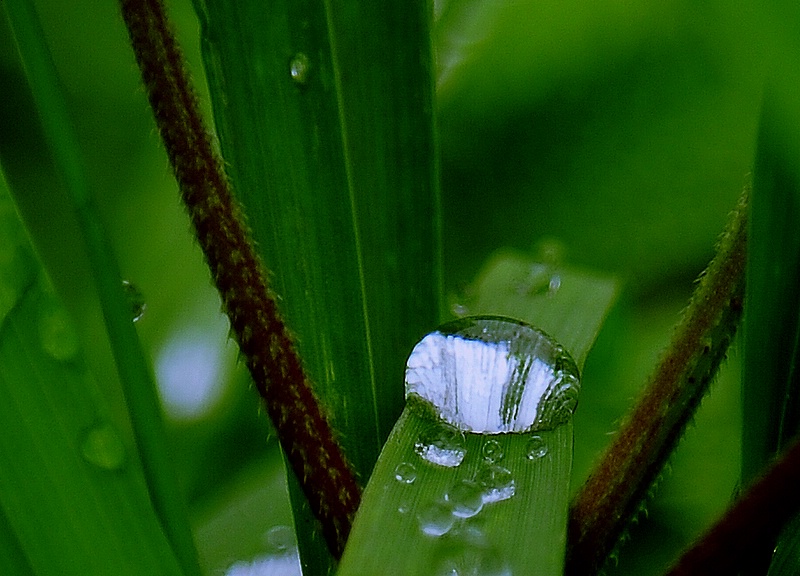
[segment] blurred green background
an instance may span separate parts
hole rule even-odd
[[[584,2],[579,0],[437,1],[436,45],[439,49],[438,96],[443,189],[445,274],[448,292],[459,295],[494,249],[506,246],[533,253],[543,240],[560,245],[566,261],[617,276],[625,289],[586,366],[582,399],[576,419],[574,488],[584,478],[664,346],[698,276],[713,253],[714,244],[751,168],[762,86],[772,48],[782,43],[784,21],[754,3],[623,0]],[[124,274],[144,295],[148,309],[137,325],[162,387],[179,474],[188,498],[205,564],[214,571],[284,546],[271,528],[291,523],[276,444],[235,352],[199,250],[193,241],[147,105],[116,3],[42,1],[36,2],[67,93],[98,204],[114,240]],[[79,325],[94,369],[123,422],[124,408],[74,220],[49,162],[7,23],[0,20],[0,151],[6,175],[53,280]],[[734,351],[660,484],[660,489],[620,554],[614,574],[656,574],[728,504],[737,482],[739,438],[738,360]],[[204,92],[197,23],[189,0],[167,2],[199,88]]]

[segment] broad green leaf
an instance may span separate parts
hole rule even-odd
[[[204,0],[196,2],[201,21],[205,63],[221,146],[235,190],[245,209],[288,325],[296,336],[297,348],[338,433],[347,456],[363,482],[367,480],[381,448],[402,408],[401,377],[405,355],[419,335],[435,326],[440,310],[440,264],[437,168],[432,122],[433,100],[428,2],[235,2]],[[308,548],[299,534],[301,550]],[[303,505],[295,499],[296,511]]]
[[[797,168],[800,157],[800,127],[795,105],[787,106],[787,100],[775,93],[774,89],[766,93],[754,172],[749,235],[743,377],[742,481],[746,485],[755,478],[769,461],[794,438],[800,425],[800,385],[797,372],[800,330],[800,236],[800,172]],[[800,570],[799,558],[793,552],[797,545],[797,520],[785,528],[779,540],[770,575]]]
[[[0,179],[0,362],[0,417],[5,431],[0,438],[0,521],[4,526],[0,536],[17,540],[3,542],[1,548],[22,552],[35,574],[182,574],[153,509],[134,446],[113,421],[83,358],[76,330],[52,289],[35,255],[1,176]],[[18,555],[0,558],[0,572],[13,574]]]
[[[436,414],[430,415],[412,396],[386,444],[368,486],[338,572],[339,576],[376,573],[406,575],[469,573],[559,575],[563,573],[573,440],[571,420],[555,428],[528,433],[484,434],[466,433],[464,461],[453,467],[436,466],[424,461],[417,451],[431,425],[441,425]],[[471,290],[472,297],[458,303],[459,312],[510,315],[546,329],[582,363],[617,292],[614,281],[559,266],[543,265],[516,254],[499,254],[490,260]],[[486,495],[486,471],[496,465],[504,467],[514,484],[513,496],[496,501],[482,497],[483,504],[475,504],[474,486],[478,484]],[[459,510],[459,495],[472,497],[473,509]]]

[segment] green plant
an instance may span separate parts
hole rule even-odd
[[[427,217],[437,212],[435,197],[437,172],[432,135],[430,128],[431,92],[417,91],[416,86],[426,86],[430,91],[429,60],[412,61],[406,68],[412,72],[411,77],[402,81],[371,83],[381,78],[380,70],[388,64],[382,59],[397,56],[400,62],[408,64],[403,51],[394,52],[386,49],[382,42],[391,42],[394,32],[406,41],[409,29],[397,24],[406,22],[399,15],[394,23],[398,28],[389,26],[380,33],[368,29],[361,34],[348,35],[342,32],[350,26],[357,28],[358,16],[377,18],[381,9],[366,9],[364,14],[349,14],[329,5],[321,7],[294,5],[283,13],[275,5],[273,17],[266,20],[267,26],[255,17],[236,20],[241,14],[217,15],[208,2],[199,8],[205,30],[209,67],[219,84],[222,80],[230,91],[237,82],[242,82],[246,92],[250,75],[276,75],[266,84],[279,86],[278,93],[269,95],[269,103],[261,106],[259,98],[268,98],[264,93],[252,92],[248,95],[250,106],[238,100],[232,111],[239,116],[239,125],[220,129],[224,149],[239,188],[246,190],[243,180],[263,171],[267,173],[265,177],[254,178],[256,183],[249,188],[256,188],[265,182],[275,182],[276,190],[306,188],[305,197],[313,201],[316,189],[340,186],[349,191],[350,206],[323,205],[323,214],[329,216],[334,224],[354,218],[349,212],[359,211],[359,188],[365,181],[370,183],[367,194],[381,193],[380,203],[399,199],[396,206],[407,211],[396,210],[399,222],[416,221],[414,230],[395,238],[380,233],[391,228],[383,218],[377,218],[371,213],[375,229],[370,232],[368,228],[355,232],[355,242],[336,235],[337,225],[331,226],[327,244],[309,248],[296,245],[275,251],[278,292],[284,296],[283,312],[288,318],[289,327],[298,326],[301,357],[310,364],[318,362],[314,379],[333,382],[335,378],[321,375],[330,373],[330,366],[336,365],[326,360],[326,355],[337,349],[337,344],[331,345],[330,339],[338,334],[363,334],[360,353],[354,355],[358,360],[351,366],[353,378],[344,378],[338,372],[338,379],[351,382],[353,388],[343,391],[336,385],[317,391],[321,395],[331,394],[340,398],[326,399],[329,406],[343,406],[342,396],[375,415],[364,414],[352,417],[355,427],[343,433],[341,440],[354,447],[348,453],[362,479],[367,476],[381,443],[398,414],[402,400],[395,376],[376,374],[376,366],[384,365],[381,354],[397,353],[398,348],[402,350],[401,356],[420,335],[434,326],[439,312],[437,276],[442,270],[437,257],[430,258],[429,253],[435,253],[436,217]],[[393,250],[396,241],[414,240],[410,249],[423,253],[408,260],[395,258],[393,270],[411,270],[412,274],[384,285],[378,282],[383,279],[380,268],[370,268],[370,262],[362,260],[369,251],[359,246],[364,240],[360,233],[366,234],[370,243],[388,242]],[[226,26],[250,26],[258,32],[253,38],[263,37],[277,42],[281,48],[272,62],[239,60],[237,71],[236,59],[225,55],[221,40],[239,37],[243,30],[226,28]],[[282,159],[280,153],[270,166],[259,166],[242,158],[231,146],[231,139],[249,139],[243,146],[244,150],[258,151],[275,147],[274,139],[286,139],[288,135],[301,134],[294,144],[311,156],[286,154]],[[306,221],[290,218],[283,222],[281,214],[295,214],[296,206],[285,204],[262,213],[252,207],[257,201],[245,199],[253,226],[257,228],[260,221],[270,221],[267,231],[283,224],[289,229],[301,230]],[[314,290],[328,299],[310,312],[303,312],[304,287],[295,285],[280,272],[298,264],[305,272],[310,285],[319,287]],[[397,161],[387,162],[385,149],[373,157],[372,143],[390,139],[386,134],[403,134],[406,138],[398,138],[401,147],[411,142],[416,148],[404,150]],[[425,26],[413,28],[425,19],[423,6],[408,9],[409,24],[417,41],[409,42],[409,53],[416,54],[419,45],[428,41]],[[351,85],[318,85],[330,70],[322,70],[326,49],[334,54],[331,60],[340,69],[332,75],[340,79],[354,76],[363,79],[364,85],[356,81]],[[456,21],[465,14],[454,8],[440,15],[439,42],[444,45],[448,44],[448,22]],[[319,276],[317,271],[332,257],[336,257],[344,284],[331,286],[339,276]],[[313,97],[314,88],[336,93],[340,109],[331,109]],[[778,365],[787,366],[789,382],[793,377],[792,324],[787,327],[789,348]],[[788,207],[796,196],[791,186],[791,179],[783,176],[791,162],[791,151],[787,159],[777,163],[781,183],[788,182]],[[418,318],[397,318],[390,309],[407,310],[405,298],[419,305]],[[410,157],[417,163],[411,172],[417,179],[411,182],[391,176],[393,170],[408,166]],[[760,149],[767,160],[760,165],[770,166],[774,153],[766,153],[774,139],[766,128]],[[372,110],[364,106],[365,89],[368,103],[371,99],[387,106],[391,113],[372,114]],[[787,232],[789,240],[781,243],[787,262],[792,263],[795,234]],[[329,130],[340,130],[345,136],[329,148],[324,137]],[[559,221],[564,223],[570,220],[563,218],[547,218],[541,227],[545,230],[558,231]],[[316,32],[328,29],[328,46],[314,45]],[[780,304],[781,311],[788,309],[787,318],[796,318],[797,303]],[[334,548],[342,543],[342,535],[334,529],[327,534]],[[347,344],[338,343],[337,359],[349,353],[353,343]],[[447,89],[453,90],[445,77],[440,85],[442,101],[447,102]],[[302,495],[293,487],[296,512],[302,513]],[[318,165],[311,166],[297,159],[315,156],[322,158]],[[20,561],[20,569],[24,570],[24,558],[30,551],[11,550]],[[226,263],[213,272],[218,277],[233,273]],[[323,550],[319,543],[300,541],[305,550]],[[195,222],[203,226],[202,218],[209,216],[194,206]],[[257,128],[262,120],[269,130],[282,125],[267,137]],[[756,192],[768,188],[768,180],[760,180],[756,172]],[[711,369],[719,361],[718,353],[725,348],[712,341],[715,351]],[[199,134],[198,128],[191,126],[187,136],[179,136],[186,142]],[[384,414],[374,398],[389,398]],[[300,528],[298,534],[313,540],[314,531]],[[269,405],[272,417],[279,416],[280,404]],[[279,431],[289,454],[292,446],[278,425]],[[365,399],[356,400],[366,392],[361,382],[372,382]],[[347,417],[334,414],[333,418],[340,428]],[[238,338],[246,344],[246,324],[240,330]],[[312,471],[329,472],[337,467],[312,467]],[[458,131],[450,128],[450,140],[444,144],[454,148],[453,135]],[[258,315],[257,309],[245,308],[239,314]],[[368,226],[371,219],[356,216],[354,220]],[[304,315],[312,328],[299,329]],[[259,240],[263,246],[275,240],[263,235]],[[792,211],[782,211],[790,225],[793,220]],[[29,284],[17,284],[20,294],[25,294]],[[770,419],[768,409],[761,409],[760,419]],[[407,93],[391,94],[397,86],[408,89]],[[642,489],[652,481],[652,473],[650,478],[636,484]],[[384,163],[376,165],[370,163],[370,158],[383,158]],[[244,265],[241,270],[252,273],[256,269],[251,265]],[[249,351],[246,360],[252,367],[254,351]],[[353,45],[348,45],[347,37],[362,38]],[[369,424],[374,429],[366,433],[358,427]],[[324,124],[339,115],[339,129],[335,123]],[[304,407],[313,406],[307,397],[301,402]],[[156,548],[168,556],[162,541]],[[167,58],[166,66],[176,67],[176,62]],[[220,223],[216,216],[210,216],[211,225]],[[690,353],[695,354],[699,351],[696,341]],[[475,222],[475,229],[480,233],[482,222]],[[341,512],[333,511],[332,517],[341,519]],[[225,305],[230,309],[232,304],[225,294]],[[69,144],[67,148],[75,152],[76,144]],[[295,470],[303,470],[302,465],[295,462]],[[181,548],[170,535],[173,547]],[[321,556],[317,561],[323,565],[327,560]],[[766,126],[775,121],[766,116]],[[351,507],[354,501],[349,497],[345,499]],[[353,300],[346,300],[354,294],[361,294]],[[417,236],[427,239],[416,244]],[[273,190],[266,198],[276,198]],[[225,256],[238,256],[234,250]],[[723,337],[729,333],[729,328],[724,328]],[[787,117],[784,110],[777,118]],[[283,233],[284,238],[292,237],[291,233]],[[273,320],[265,320],[261,325],[270,324]],[[318,422],[312,428],[319,433]],[[785,382],[787,375],[776,378]],[[576,137],[568,132],[564,138]],[[288,41],[282,37],[288,30]],[[209,245],[213,249],[216,242],[212,240]],[[354,256],[359,265],[354,269]],[[145,24],[146,29],[158,28]],[[137,567],[129,567],[136,574]],[[685,423],[685,414],[679,418]],[[765,458],[763,449],[759,458]],[[46,435],[43,428],[38,434]],[[445,107],[443,121],[447,119]],[[788,265],[790,279],[792,267]],[[160,513],[162,523],[165,512]],[[5,541],[13,544],[14,538]],[[113,269],[108,276],[115,276]],[[380,391],[385,383],[386,391]],[[780,150],[788,148],[781,144]],[[735,285],[732,280],[727,287]],[[385,132],[372,133],[379,129]],[[560,213],[551,211],[551,216]],[[423,213],[427,218],[418,218]],[[268,113],[271,120],[265,120]]]

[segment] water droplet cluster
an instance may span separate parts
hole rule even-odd
[[[428,402],[439,417],[460,430],[488,433],[520,432],[551,429],[569,420],[576,406],[580,382],[577,366],[568,353],[547,334],[526,324],[506,318],[490,316],[474,316],[453,321],[425,336],[415,347],[408,358],[406,372],[406,398],[414,396]]]
[[[415,452],[425,460],[433,464],[448,467],[455,467],[461,464],[466,453],[465,438],[464,433],[452,426],[444,423],[437,423],[423,430],[414,446]]]

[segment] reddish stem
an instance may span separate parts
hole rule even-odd
[[[322,523],[324,535],[334,557],[340,557],[350,528],[351,521],[360,501],[360,489],[316,397],[268,286],[265,267],[256,253],[239,206],[232,194],[220,160],[214,153],[186,72],[186,66],[160,0],[121,0],[122,11],[153,111],[184,201],[241,351],[278,434],[282,446],[315,515]]]

